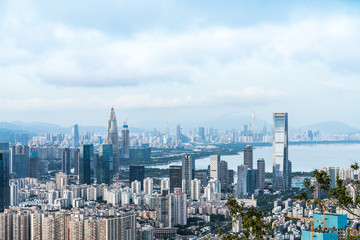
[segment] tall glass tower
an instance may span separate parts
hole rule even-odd
[[[9,162],[10,158],[9,143],[0,143],[0,212],[4,211],[4,209],[8,207],[10,202],[10,196],[9,175]]]
[[[80,147],[78,167],[79,184],[92,184],[94,181],[94,159],[93,144],[81,144]]]
[[[290,189],[291,185],[291,165],[288,159],[288,113],[274,113],[273,116],[273,190],[286,190]]]
[[[117,173],[119,170],[119,139],[117,123],[115,112],[113,107],[111,110],[108,122],[107,133],[106,144],[112,144],[113,152],[113,163],[114,173]]]
[[[130,140],[128,126],[126,122],[124,122],[122,133],[122,158],[124,158],[126,159],[130,157]]]
[[[75,124],[72,128],[73,145],[75,148],[79,147],[79,131],[78,124]]]
[[[96,173],[97,182],[98,184],[103,183],[110,185],[113,181],[113,145],[109,144],[101,144],[99,147],[99,155],[98,160],[96,165],[96,169],[97,175]]]
[[[69,148],[65,148],[63,151],[62,156],[62,172],[67,174],[71,174],[71,165],[70,150]]]

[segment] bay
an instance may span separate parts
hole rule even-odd
[[[292,168],[293,172],[298,171],[311,171],[315,169],[327,166],[334,166],[342,168],[347,168],[354,162],[360,162],[360,143],[351,143],[345,144],[317,144],[295,145],[289,145],[289,159],[292,163]],[[253,150],[254,168],[257,168],[256,163],[258,158],[265,158],[265,167],[267,172],[272,172],[272,146],[269,147],[254,147]],[[238,165],[243,164],[243,152],[240,152],[235,155],[227,155],[221,156],[221,160],[228,161],[228,169],[232,169],[236,171]],[[210,157],[204,157],[206,158],[196,159],[196,169],[207,169],[210,162]],[[170,165],[181,165],[181,160],[169,164],[152,166],[156,168],[169,168]]]

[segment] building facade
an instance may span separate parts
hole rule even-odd
[[[273,118],[273,188],[275,191],[280,190],[286,190],[290,189],[291,185],[291,165],[288,159],[288,113],[274,113]]]
[[[172,165],[171,167],[170,165],[170,192],[173,192],[174,190],[174,188],[181,188],[182,186],[182,166],[176,166]]]
[[[79,183],[82,184],[92,184],[94,180],[94,161],[93,144],[81,144],[80,146],[79,159],[79,165],[78,169],[79,173],[78,172],[79,179]]]
[[[249,171],[250,170],[253,169],[253,152],[252,147],[251,145],[248,145],[244,146],[244,166],[248,166]]]
[[[182,175],[183,187],[182,191],[186,193],[188,195],[190,195],[190,186],[191,180],[193,180],[195,176],[195,159],[190,155],[184,155],[182,159]]]
[[[7,143],[0,143],[0,212],[4,211],[4,209],[8,207],[10,202],[10,195],[9,176],[9,165],[10,157],[9,144]]]

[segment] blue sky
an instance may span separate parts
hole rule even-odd
[[[14,0],[0,2],[0,68],[1,88],[0,101],[1,121],[45,121],[67,126],[76,122],[86,125],[105,125],[111,106],[114,106],[119,121],[128,120],[130,125],[141,127],[162,127],[167,120],[174,126],[178,122],[189,126],[198,124],[230,114],[250,117],[252,110],[260,118],[271,122],[272,112],[287,111],[292,125],[297,127],[323,121],[341,121],[360,128],[358,105],[360,101],[360,3],[356,1],[276,1],[182,1],[164,0],[130,1],[126,0],[108,1],[83,0],[79,1]]]

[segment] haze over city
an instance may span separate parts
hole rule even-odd
[[[327,121],[340,121],[360,129],[359,111],[355,111],[360,95],[359,70],[360,14],[358,1],[242,1],[122,1],[60,1],[56,3],[47,1],[14,1],[0,2],[0,67],[1,85],[0,108],[2,121],[48,122],[71,127],[75,122],[85,125],[105,125],[109,110],[113,106],[116,110],[119,121],[129,120],[131,126],[150,128],[163,126],[167,120],[173,129],[177,123],[193,128],[207,121],[240,115],[250,117],[252,111],[256,112],[258,118],[271,124],[273,112],[285,111],[289,113],[289,124],[296,127]]]

